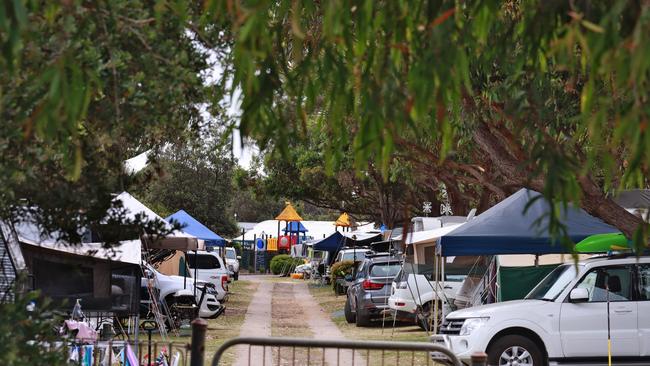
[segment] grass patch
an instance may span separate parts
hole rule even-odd
[[[347,323],[342,313],[346,299],[345,295],[336,296],[330,286],[321,286],[310,284],[309,288],[312,295],[341,331],[347,339],[356,340],[408,341],[413,342],[429,342],[429,337],[426,332],[416,325],[400,322],[393,323],[392,317],[387,317],[383,320],[374,321],[370,327],[358,327],[354,324]],[[368,364],[381,364],[383,359],[385,364],[389,365],[398,364],[402,361],[410,365],[412,360],[414,365],[433,365],[426,354],[420,353],[414,355],[409,352],[383,352],[385,353],[374,351],[369,353],[370,359]],[[367,358],[366,351],[360,351],[360,355]]]

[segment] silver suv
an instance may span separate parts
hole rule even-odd
[[[373,318],[377,318],[382,316],[382,312],[389,309],[388,302],[388,298],[390,295],[392,281],[401,268],[402,264],[401,259],[397,257],[386,255],[380,255],[378,256],[367,256],[365,260],[360,264],[352,281],[347,291],[347,298],[344,310],[346,320],[349,324],[356,322],[356,326],[367,326]]]

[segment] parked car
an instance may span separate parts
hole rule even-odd
[[[536,366],[566,362],[577,363],[588,360],[593,364],[606,363],[608,351],[608,323],[611,327],[611,349],[614,362],[650,364],[650,257],[622,256],[593,258],[577,264],[572,263],[559,266],[546,277],[523,299],[469,308],[450,313],[441,327],[440,334],[432,337],[433,342],[449,347],[463,362],[469,362],[471,353],[487,352],[489,365],[529,365]],[[607,296],[610,300],[609,315]]]
[[[204,281],[214,284],[217,292],[217,299],[221,302],[226,302],[228,293],[229,272],[222,258],[216,252],[198,251],[189,251],[187,254],[187,262],[190,274],[193,277],[196,269],[198,279]]]
[[[241,256],[238,256],[234,247],[225,247],[225,260],[228,267],[233,273],[233,278],[235,281],[238,280],[240,265],[239,261],[241,258]]]
[[[420,270],[418,274],[410,273],[407,268],[402,268],[395,278],[391,285],[391,294],[388,300],[389,307],[394,311],[395,315],[398,319],[412,320],[424,330],[430,330],[435,323],[432,318],[436,308],[442,310],[444,306],[446,313],[450,312],[451,305],[462,285],[465,275],[445,275],[445,280],[441,287],[435,292],[436,285],[432,267],[424,269]],[[440,310],[437,314],[443,314]],[[438,324],[440,324],[442,319],[440,318]]]
[[[401,268],[401,259],[390,255],[377,255],[375,256],[369,256],[360,264],[352,283],[347,290],[347,298],[344,310],[345,318],[348,323],[356,323],[357,326],[367,326],[373,318],[381,317],[384,310],[388,309],[388,298],[390,294],[390,285],[394,278]]]
[[[225,307],[216,299],[216,291],[209,283],[179,276],[168,276],[157,271],[150,264],[145,264],[145,275],[141,280],[141,317],[149,317],[151,301],[149,286],[151,283],[151,290],[157,294],[160,310],[165,316],[167,324],[170,328],[178,328],[183,321],[188,322],[195,318],[197,307],[199,318],[215,318],[222,314]],[[196,296],[194,289],[196,283]]]
[[[366,254],[370,252],[368,248],[342,248],[338,253],[335,258],[330,267],[328,267],[325,275],[327,278],[331,278],[336,281],[333,287],[334,291],[337,295],[341,295],[346,294],[347,289],[350,281],[348,281],[344,278],[340,278],[336,279],[333,278],[330,270],[332,266],[336,263],[346,261],[353,261],[357,265],[365,260]]]

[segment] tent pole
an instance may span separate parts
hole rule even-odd
[[[445,277],[445,259],[442,257],[437,257],[440,258],[441,275],[442,285],[441,293],[444,299],[446,297],[444,293],[444,289],[446,284]],[[444,319],[446,315],[445,308],[442,303],[440,305],[441,319]],[[434,334],[437,334],[438,326],[439,328],[440,324],[438,324],[438,319],[437,315],[435,319],[436,321],[436,326],[435,324]]]
[[[195,255],[194,282],[194,287],[193,285],[194,291],[194,295],[196,301],[196,295],[198,276],[197,269],[198,271],[198,247],[196,251],[195,249]]]
[[[184,266],[183,270],[184,284],[184,289],[186,289],[186,281],[188,262],[187,263],[188,256],[187,258],[187,253],[185,250],[184,255]]]

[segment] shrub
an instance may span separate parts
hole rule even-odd
[[[354,261],[342,261],[333,264],[330,270],[330,272],[334,279],[340,278],[344,278],[347,274],[351,274],[353,270],[354,266]]]
[[[273,274],[277,275],[281,275],[285,276],[295,269],[295,267],[304,263],[303,259],[294,258],[289,255],[282,254],[272,257],[270,264],[270,269]]]

